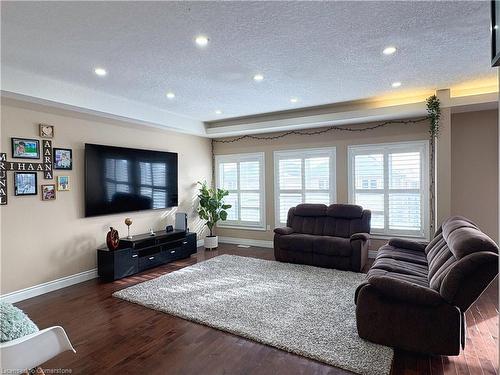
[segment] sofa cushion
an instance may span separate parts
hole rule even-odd
[[[370,233],[371,212],[368,210],[363,210],[361,206],[341,204],[333,204],[328,207],[327,212],[326,211],[327,216],[324,223],[323,235],[342,237],[346,238],[355,233]]]
[[[291,226],[294,232],[298,233],[319,235],[323,235],[323,230],[325,217],[318,216],[318,217],[299,216],[295,215],[291,219]]]
[[[432,306],[440,305],[445,302],[439,293],[430,288],[413,283],[391,277],[377,276],[372,275],[368,278],[368,282],[375,287],[377,291],[389,298],[413,304]]]
[[[498,247],[488,236],[481,232],[475,224],[464,218],[459,216],[455,216],[447,220],[443,223],[443,237],[456,259],[461,259],[468,255],[478,251],[489,251],[498,254]]]
[[[314,238],[313,245],[313,249],[314,253],[319,254],[333,256],[341,256],[346,257],[351,256],[352,249],[351,248],[350,239],[335,237],[322,236],[318,236]]]
[[[399,238],[391,238],[389,241],[389,245],[397,248],[413,250],[414,251],[418,251],[424,253],[426,247],[428,243],[417,241]]]
[[[373,268],[368,271],[367,279],[374,276],[386,276],[416,284],[422,286],[429,287],[429,285],[427,277],[422,276],[405,274],[396,272],[393,272],[381,269],[373,269]]]
[[[294,215],[299,216],[307,217],[326,216],[327,210],[327,206],[323,204],[300,204],[295,207]]]
[[[428,270],[426,265],[417,264],[410,262],[388,258],[380,258],[378,256],[372,266],[373,269],[379,269],[397,273],[418,276],[425,278],[427,278]]]
[[[338,218],[330,217],[326,217],[325,220],[323,234],[329,236],[334,236],[338,237],[349,238],[351,234],[351,221],[353,220]]]
[[[376,255],[377,259],[380,258],[387,258],[409,262],[416,264],[427,265],[427,259],[425,253],[417,251],[406,249],[395,248],[395,247],[389,245],[385,245],[378,250]]]
[[[331,217],[347,219],[361,218],[363,212],[363,208],[357,205],[343,204],[331,204],[326,211],[326,215]]]
[[[293,233],[289,235],[282,236],[278,239],[280,248],[286,250],[308,252],[313,252],[313,240],[318,237],[316,236],[306,234]]]

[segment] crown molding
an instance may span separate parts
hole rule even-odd
[[[115,96],[85,87],[26,72],[6,66],[2,66],[1,79],[1,96],[24,101],[78,112],[116,120],[132,122],[142,125],[202,136],[206,136],[204,122],[155,107],[121,97]]]

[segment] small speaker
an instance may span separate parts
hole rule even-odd
[[[185,213],[176,213],[175,218],[175,227],[174,227],[176,230],[187,231],[187,214]]]
[[[173,230],[173,226],[171,225],[167,225],[165,229],[167,233],[168,232],[172,232]]]

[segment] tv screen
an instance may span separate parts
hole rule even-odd
[[[178,205],[178,153],[165,152],[90,144],[85,144],[85,217],[125,212],[173,207]]]

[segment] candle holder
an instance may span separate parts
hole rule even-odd
[[[130,234],[130,227],[132,224],[133,223],[131,218],[127,217],[126,219],[125,217],[125,223],[127,226],[128,230],[128,234],[126,238],[128,239],[132,239],[132,236]]]

